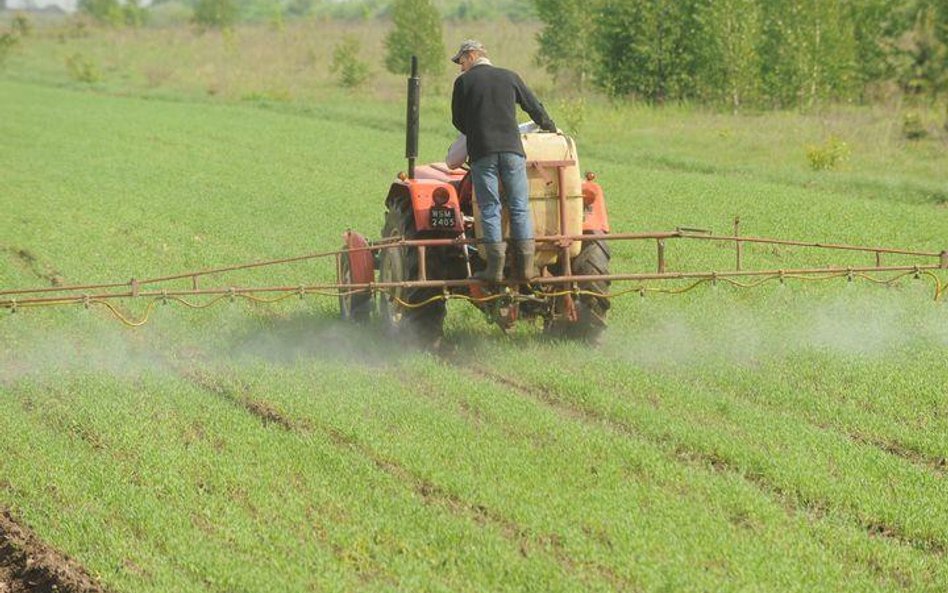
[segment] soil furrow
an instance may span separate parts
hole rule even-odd
[[[569,555],[560,537],[556,534],[537,534],[483,504],[470,502],[446,490],[394,460],[382,456],[368,446],[333,428],[323,426],[323,430],[327,431],[338,445],[351,448],[369,460],[380,470],[390,475],[400,483],[407,484],[422,500],[425,505],[440,507],[455,516],[469,519],[481,527],[489,526],[495,529],[506,539],[516,545],[521,555],[526,558],[536,553],[549,552],[564,570],[574,574],[582,568],[588,568],[618,591],[636,591],[635,586],[614,572],[611,568],[594,563],[582,563]]]
[[[44,543],[27,528],[16,520],[9,511],[3,510],[0,514],[0,593],[46,593],[55,592],[78,593],[101,593],[106,590],[94,580],[83,567],[67,556],[53,549]]]
[[[56,287],[64,285],[64,278],[60,272],[53,268],[43,269],[33,253],[27,249],[12,247],[0,247],[0,252],[5,252],[9,254],[16,265],[17,265],[39,279],[49,283],[50,286]]]
[[[303,422],[289,418],[275,410],[270,404],[250,397],[248,388],[243,388],[243,394],[218,383],[208,376],[194,371],[176,369],[180,376],[206,391],[223,398],[256,416],[266,425],[273,423],[288,431],[308,433],[316,431],[325,432],[336,446],[351,450],[370,462],[378,469],[395,479],[397,483],[405,484],[428,506],[434,506],[444,509],[454,516],[466,518],[483,527],[489,526],[495,529],[506,539],[515,544],[523,557],[527,557],[534,553],[548,551],[564,569],[575,573],[582,565],[592,570],[617,590],[635,590],[634,586],[607,567],[596,564],[584,564],[569,556],[563,546],[561,539],[555,534],[535,534],[486,506],[467,501],[414,472],[397,461],[384,457],[368,445],[332,426],[322,423]]]
[[[933,457],[894,441],[885,440],[859,433],[848,433],[848,437],[855,442],[874,447],[888,454],[902,459],[923,470],[931,472],[943,479],[948,471],[948,457]]]
[[[265,401],[251,397],[249,388],[243,386],[239,391],[228,387],[215,381],[209,376],[198,371],[175,368],[179,376],[205,391],[217,396],[231,404],[249,413],[260,420],[264,426],[275,425],[282,429],[290,432],[297,431],[308,432],[312,428],[305,423],[294,421]]]
[[[615,431],[620,434],[632,436],[658,445],[663,451],[672,448],[671,454],[677,461],[706,467],[715,472],[736,475],[755,487],[759,492],[778,503],[791,516],[802,515],[812,520],[821,518],[834,505],[830,500],[816,498],[811,499],[797,492],[788,492],[773,483],[764,475],[747,471],[737,466],[725,457],[701,451],[669,439],[643,433],[625,423],[609,417],[598,411],[565,402],[536,387],[465,361],[461,362],[445,358],[446,362],[475,378],[487,379],[510,388],[515,392],[549,406],[562,416]],[[871,537],[881,537],[898,544],[918,550],[938,558],[945,557],[946,547],[944,543],[934,538],[923,538],[906,534],[897,526],[875,521],[868,521],[854,515],[845,509],[838,509]]]

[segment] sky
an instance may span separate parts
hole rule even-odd
[[[77,8],[78,0],[6,0],[6,5],[8,9],[13,10],[26,8],[28,7],[43,8],[51,6],[57,6],[67,12],[75,12]],[[140,5],[147,6],[151,4],[151,0],[144,0]]]

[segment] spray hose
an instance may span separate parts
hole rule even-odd
[[[816,277],[798,274],[780,273],[762,277],[752,282],[743,282],[727,277],[719,277],[712,273],[711,277],[701,278],[683,287],[669,288],[650,286],[644,284],[609,293],[578,288],[567,290],[549,291],[535,290],[528,294],[501,292],[480,296],[444,292],[417,302],[408,302],[394,294],[389,296],[390,300],[405,309],[418,309],[440,301],[461,300],[473,303],[487,303],[502,299],[509,299],[513,301],[533,301],[568,296],[584,296],[606,299],[612,299],[629,294],[636,293],[643,297],[648,293],[675,295],[687,293],[703,285],[723,282],[736,288],[753,289],[775,280],[782,283],[786,280],[815,281],[836,279],[845,277],[848,281],[864,280],[881,285],[893,285],[910,276],[917,279],[923,276],[932,280],[934,288],[934,302],[940,301],[948,288],[938,275],[928,270],[910,270],[888,278],[878,278],[863,272],[843,271]],[[0,308],[10,309],[15,314],[19,309],[52,307],[65,305],[102,306],[123,324],[129,327],[140,327],[147,323],[156,306],[160,304],[175,303],[191,309],[207,309],[226,300],[232,302],[239,298],[255,304],[274,304],[293,297],[303,298],[310,295],[340,298],[370,293],[383,292],[382,289],[361,289],[345,291],[336,291],[309,289],[301,286],[274,297],[266,298],[233,288],[202,303],[193,302],[179,296],[163,293],[150,299],[140,317],[136,319],[106,299],[84,295],[40,302],[17,303],[16,298],[0,303]]]

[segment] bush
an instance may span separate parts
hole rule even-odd
[[[348,35],[334,47],[333,58],[330,68],[331,73],[337,75],[339,85],[345,88],[356,88],[365,82],[369,75],[369,65],[358,58],[360,44],[357,38],[352,35]]]
[[[562,100],[557,106],[558,119],[562,119],[562,129],[568,134],[574,137],[578,137],[581,133],[586,117],[586,101],[584,97],[580,97],[573,100]]]
[[[66,65],[70,78],[78,82],[87,83],[91,84],[102,80],[101,72],[95,64],[81,53],[76,53],[66,57]]]
[[[816,171],[831,170],[835,170],[838,166],[849,158],[851,151],[847,143],[843,141],[834,135],[831,135],[823,145],[811,145],[807,147],[806,154],[807,158],[812,169]]]
[[[33,27],[32,20],[25,13],[17,12],[14,16],[11,22],[11,28],[12,32],[22,37],[27,37],[32,33]]]
[[[12,32],[6,32],[1,34],[0,35],[0,66],[2,66],[13,47],[19,42],[19,36]]]
[[[87,14],[100,23],[116,26],[124,22],[124,13],[122,7],[117,0],[79,0],[78,7],[81,12]]]
[[[221,29],[228,29],[232,27],[236,20],[237,16],[237,6],[234,0],[197,0],[194,6],[194,12],[192,20],[201,30],[214,28]]]
[[[423,73],[440,74],[444,72],[447,58],[444,47],[440,16],[430,0],[395,0],[392,7],[392,13],[394,28],[387,36],[385,40],[386,55],[385,64],[388,71],[394,74],[407,74],[410,70],[410,59],[413,54],[419,59],[419,70]]]
[[[928,135],[921,117],[916,113],[907,113],[903,115],[902,126],[902,134],[904,138],[911,140],[920,140]]]

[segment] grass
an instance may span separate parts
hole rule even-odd
[[[943,304],[932,304],[930,284],[909,281],[890,287],[837,282],[768,284],[752,290],[705,286],[680,296],[615,299],[605,344],[599,349],[545,340],[530,326],[503,337],[472,309],[452,303],[446,328],[459,353],[448,359],[392,347],[377,329],[338,326],[332,300],[291,300],[269,308],[226,303],[203,312],[160,306],[148,326],[129,331],[95,308],[35,310],[0,317],[0,503],[116,591],[358,590],[505,591],[940,591],[948,587],[945,480],[948,328]],[[334,248],[347,227],[377,235],[386,185],[403,165],[402,80],[382,73],[356,95],[339,91],[317,64],[343,30],[310,23],[278,34],[261,27],[240,29],[233,40],[176,30],[115,31],[60,42],[55,30],[41,29],[12,54],[0,79],[0,176],[4,181],[0,227],[0,287],[117,280]],[[893,109],[837,107],[809,114],[720,115],[682,106],[657,109],[589,99],[579,140],[583,166],[600,174],[614,230],[664,230],[680,225],[727,230],[738,213],[748,234],[938,250],[947,248],[943,136],[903,142]],[[554,104],[564,98],[531,62],[513,26],[481,26],[500,63],[512,64]],[[445,80],[425,85],[421,160],[439,160],[450,139]],[[811,172],[804,149],[833,133],[854,151],[842,171]],[[668,245],[672,268],[724,269],[734,262],[731,250]],[[292,283],[331,277],[333,270],[308,265],[236,276],[240,283]],[[828,264],[818,254],[746,247],[747,264],[778,267]],[[69,80],[62,57],[78,52],[100,64],[104,81],[89,86]],[[616,247],[616,270],[652,270],[655,245]],[[841,256],[832,263],[859,264],[856,256]],[[146,76],[159,66],[172,74]]]

